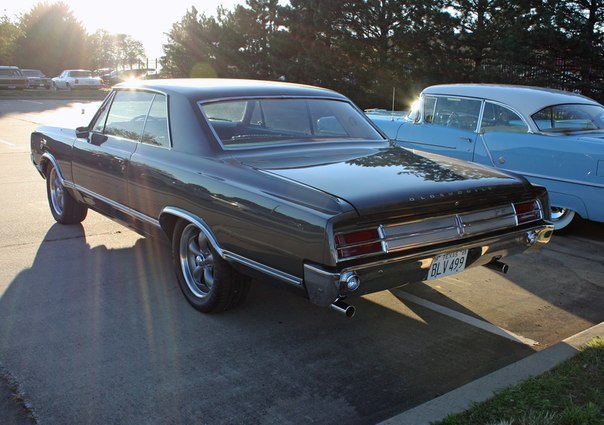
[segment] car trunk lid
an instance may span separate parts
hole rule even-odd
[[[295,157],[276,153],[239,159],[245,164],[279,177],[295,181],[343,199],[352,205],[363,218],[375,216],[404,216],[409,213],[432,215],[436,212],[473,209],[517,199],[527,183],[522,179],[492,169],[434,154],[413,152],[399,147],[391,147],[381,149],[369,148],[296,151]]]

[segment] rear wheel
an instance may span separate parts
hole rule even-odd
[[[50,165],[47,170],[46,176],[47,196],[51,212],[54,218],[58,223],[65,224],[74,224],[82,222],[85,218],[88,210],[87,207],[76,201],[63,185],[60,177],[54,165]]]
[[[551,221],[554,226],[554,230],[560,230],[570,225],[574,218],[576,213],[570,209],[551,206]]]
[[[230,309],[243,302],[249,292],[250,278],[239,273],[232,268],[230,264],[220,257],[211,246],[207,236],[194,224],[181,220],[177,224],[173,234],[172,251],[174,265],[179,285],[188,302],[196,309],[206,313],[218,312]]]

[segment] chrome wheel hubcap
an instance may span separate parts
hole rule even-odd
[[[551,217],[552,221],[557,221],[562,219],[568,215],[570,211],[570,210],[565,208],[551,207]]]
[[[195,297],[204,298],[209,294],[214,283],[214,261],[213,254],[210,248],[208,239],[195,225],[191,224],[185,227],[181,236],[179,251],[180,262],[184,278],[188,287]]]
[[[61,183],[59,176],[54,167],[53,167],[50,174],[49,178],[50,192],[51,196],[51,200],[53,208],[58,215],[62,215],[64,208],[64,188]]]

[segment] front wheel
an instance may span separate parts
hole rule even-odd
[[[552,206],[551,209],[551,221],[554,226],[554,230],[560,230],[570,225],[573,220],[575,216],[575,211],[567,208],[563,208]]]
[[[180,288],[188,302],[196,309],[206,313],[218,312],[230,309],[240,304],[246,297],[249,291],[250,279],[234,270],[229,263],[220,257],[212,247],[206,235],[194,224],[181,220],[177,224],[173,234],[172,251],[174,266]]]
[[[54,218],[58,223],[65,224],[76,224],[82,222],[85,218],[87,214],[88,208],[76,201],[63,185],[59,174],[54,165],[49,165],[46,175],[47,196],[51,212]]]

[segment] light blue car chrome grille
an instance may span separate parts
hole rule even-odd
[[[424,219],[412,222],[388,225],[383,225],[382,230],[388,253],[420,246],[432,245],[491,232],[503,229],[516,227],[518,223],[518,217],[512,204],[501,207],[466,213]],[[542,209],[539,216],[543,217]]]

